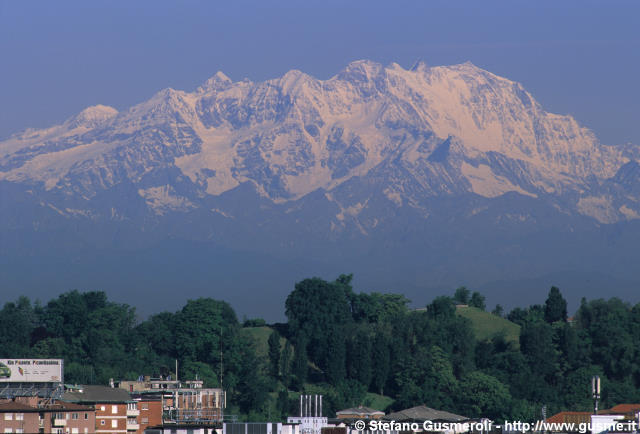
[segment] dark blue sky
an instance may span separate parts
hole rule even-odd
[[[295,67],[320,78],[329,78],[353,60],[366,58],[385,63],[396,62],[408,68],[419,58],[433,65],[457,63],[467,61],[524,84],[549,111],[572,114],[583,124],[593,129],[603,142],[613,144],[631,141],[640,144],[640,1],[540,1],[341,1],[210,1],[121,0],[109,1],[0,1],[0,138],[29,126],[42,127],[60,122],[87,106],[102,103],[121,109],[146,99],[165,86],[191,91],[219,69],[236,81],[245,77],[255,81],[275,77]]]

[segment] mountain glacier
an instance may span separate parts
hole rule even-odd
[[[370,61],[356,61],[329,80],[319,80],[294,69],[277,79],[256,83],[246,80],[234,83],[220,71],[192,93],[165,88],[150,99],[119,114],[114,108],[99,105],[87,108],[63,124],[43,130],[28,130],[0,143],[0,179],[76,196],[86,201],[85,213],[91,213],[91,197],[126,180],[139,187],[137,192],[155,212],[186,211],[201,206],[202,197],[217,196],[248,182],[264,197],[276,203],[295,201],[316,190],[331,192],[353,178],[386,177],[379,185],[392,206],[419,204],[424,197],[471,192],[487,198],[512,192],[533,197],[571,197],[557,202],[563,210],[588,215],[603,223],[639,218],[638,196],[614,194],[618,172],[634,170],[638,148],[602,146],[593,134],[570,117],[547,113],[521,85],[468,64],[430,67],[421,62],[409,71],[394,63],[386,67]],[[179,194],[172,185],[176,179],[153,179],[156,172],[167,171],[191,181],[190,195]],[[353,215],[365,204],[360,202],[340,204]]]
[[[55,230],[75,234],[82,245],[96,241],[96,227],[111,228],[108,243],[117,244],[144,237],[208,240],[238,249],[306,248],[316,243],[366,243],[368,250],[401,249],[408,243],[417,255],[435,250],[454,252],[456,243],[473,245],[480,231],[502,246],[522,243],[521,235],[540,230],[556,241],[559,234],[575,232],[592,240],[589,248],[597,249],[603,228],[620,224],[636,235],[635,220],[640,219],[640,146],[630,144],[615,146],[601,144],[593,133],[569,116],[549,113],[519,84],[469,64],[431,67],[420,62],[408,71],[395,63],[387,66],[365,60],[354,62],[326,81],[293,69],[280,78],[260,82],[232,81],[220,71],[191,93],[167,88],[123,112],[101,105],[87,108],[61,125],[18,133],[0,142],[0,185],[3,201],[5,251],[32,237],[31,249]],[[514,253],[505,247],[505,258]]]

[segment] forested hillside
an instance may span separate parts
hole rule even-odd
[[[505,315],[498,305],[491,314],[485,311],[483,296],[460,287],[453,296],[436,297],[425,309],[409,310],[409,300],[400,294],[354,293],[350,275],[343,275],[333,282],[312,278],[298,282],[286,301],[287,324],[266,325],[260,318],[241,323],[228,303],[207,298],[191,300],[177,312],[162,312],[139,322],[132,306],[110,302],[104,292],[68,292],[42,305],[23,296],[0,309],[0,357],[64,357],[66,383],[108,384],[109,379],[135,379],[140,375],[170,375],[178,359],[180,378],[202,378],[207,386],[221,386],[229,391],[229,413],[236,412],[251,420],[282,417],[295,409],[298,392],[324,393],[330,414],[344,407],[362,404],[399,409],[421,404],[474,417],[537,419],[544,404],[550,411],[591,409],[590,380],[594,374],[603,378],[603,407],[640,400],[640,304],[633,306],[618,299],[583,301],[574,316],[568,321],[566,303],[558,289],[552,287],[542,304],[514,309]],[[456,305],[469,305],[466,313],[456,312]]]

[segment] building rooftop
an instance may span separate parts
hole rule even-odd
[[[32,412],[48,412],[71,411],[93,411],[93,407],[66,402],[61,402],[59,401],[53,404],[49,404],[42,406],[29,405],[24,403],[12,401],[0,402],[0,413],[15,412],[23,413]]]
[[[47,410],[66,411],[92,411],[93,407],[85,405],[75,404],[77,403],[57,401],[56,403],[48,405],[45,407]]]
[[[63,401],[75,403],[103,403],[107,402],[112,403],[125,403],[132,400],[128,392],[124,389],[93,385],[83,385],[72,391],[66,391],[61,398]]]
[[[619,404],[609,409],[599,412],[602,414],[606,413],[613,414],[626,414],[631,413],[640,412],[640,404],[630,404]]]
[[[0,402],[0,412],[4,413],[7,412],[37,412],[39,408],[22,403],[11,401],[6,402]]]
[[[433,421],[446,421],[455,422],[467,420],[470,418],[463,416],[454,414],[446,411],[438,410],[423,405],[415,407],[388,414],[384,419],[399,421],[410,421],[415,420],[424,421],[428,420]]]
[[[560,424],[565,423],[574,423],[589,422],[592,414],[591,412],[569,411],[563,411],[552,416],[547,419],[546,422],[551,423],[556,423]]]
[[[384,412],[362,406],[357,407],[345,409],[336,412],[336,415],[384,415]]]

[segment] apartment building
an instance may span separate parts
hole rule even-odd
[[[0,432],[7,433],[80,434],[94,433],[95,428],[95,412],[92,407],[71,403],[59,402],[34,405],[12,400],[13,401],[0,402]]]
[[[62,399],[67,402],[85,405],[92,405],[95,409],[95,420],[94,433],[122,434],[138,432],[141,426],[138,422],[139,411],[136,402],[132,400],[128,392],[121,389],[103,386],[84,385],[70,388],[63,394]]]
[[[151,396],[144,394],[133,394],[132,399],[136,402],[139,413],[138,419],[139,427],[137,434],[143,434],[146,428],[153,426],[161,425],[163,421],[163,410],[161,397]]]
[[[157,404],[151,404],[152,401],[160,401],[161,415],[161,423],[182,423],[203,422],[216,423],[222,421],[226,402],[225,392],[219,388],[204,388],[202,380],[181,381],[164,378],[141,377],[138,381],[121,381],[116,384],[119,388],[129,392],[138,400],[146,399],[150,408],[148,418],[155,417],[157,413],[151,411],[152,406],[156,408]],[[149,422],[149,426],[155,425]]]

